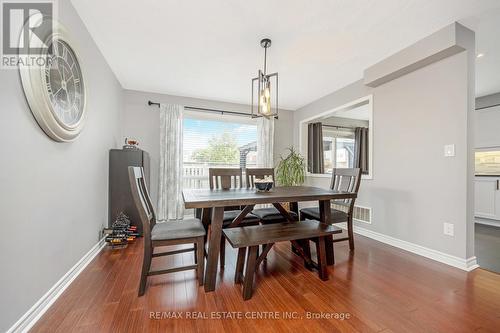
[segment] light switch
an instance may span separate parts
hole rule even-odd
[[[454,144],[444,145],[444,156],[447,157],[454,157],[455,155],[455,146]]]

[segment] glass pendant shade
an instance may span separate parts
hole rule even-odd
[[[265,88],[260,91],[260,101],[259,106],[260,108],[259,113],[265,116],[270,116],[272,115],[271,106],[271,90],[270,81],[265,79],[264,83],[264,87]]]
[[[276,117],[278,114],[278,96],[277,92],[278,80],[278,73],[275,73],[268,75],[263,74],[263,72],[259,70],[259,74],[257,78],[252,79],[252,117]]]

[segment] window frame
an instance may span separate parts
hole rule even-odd
[[[362,174],[361,179],[372,180],[374,176],[373,163],[374,132],[373,109],[373,95],[370,94],[330,110],[321,113],[311,117],[309,117],[299,121],[299,151],[302,156],[307,156],[307,124],[314,121],[319,121],[339,114],[363,105],[367,105],[369,109],[369,115],[368,119],[369,125],[368,135],[369,145],[368,149],[369,157],[368,166],[370,171],[366,174]],[[323,173],[325,174],[317,174],[306,171],[306,177],[323,178],[331,178],[331,174]],[[306,159],[306,165],[307,163],[307,157]],[[307,171],[307,164],[306,169]]]

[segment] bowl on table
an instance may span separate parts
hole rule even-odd
[[[266,179],[255,179],[254,184],[257,191],[262,192],[266,192],[272,189],[274,183],[272,179],[268,179],[264,178]]]

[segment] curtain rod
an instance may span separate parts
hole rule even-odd
[[[356,128],[354,127],[348,127],[342,126],[330,125],[326,125],[322,124],[323,127],[339,128],[346,129],[350,129],[354,130]]]
[[[189,110],[196,111],[210,112],[215,113],[219,113],[222,115],[227,114],[241,116],[252,117],[252,115],[247,113],[233,111],[229,111],[216,109],[197,107],[189,106],[184,106],[184,108]],[[160,103],[149,101],[148,102],[148,106],[154,105],[158,107],[160,107]],[[278,115],[273,118],[278,119]]]

